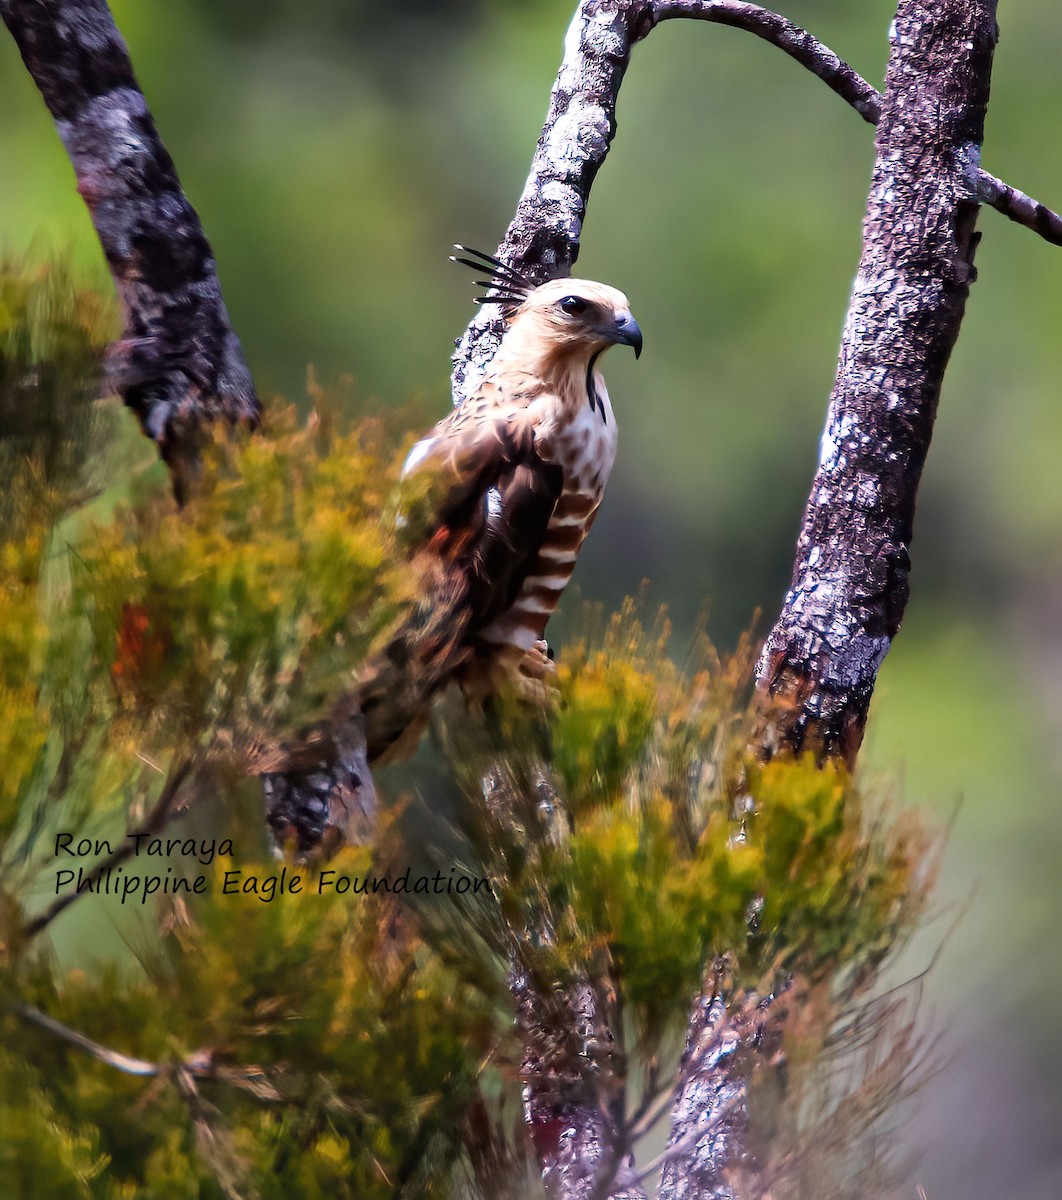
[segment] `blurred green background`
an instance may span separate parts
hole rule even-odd
[[[904,961],[908,975],[920,971],[956,919],[926,986],[925,1010],[941,1065],[907,1114],[908,1179],[934,1200],[993,1195],[1056,1200],[1062,1193],[1062,737],[1062,535],[1062,404],[1062,252],[986,211],[976,287],[946,389],[919,505],[912,598],[903,632],[880,677],[864,769],[901,774],[906,799],[953,823],[939,895],[940,917]],[[620,101],[618,139],[594,190],[578,271],[626,289],[647,338],[643,360],[611,355],[607,373],[621,428],[621,452],[606,505],[577,572],[583,595],[612,607],[648,577],[650,600],[670,605],[678,649],[709,602],[713,637],[730,645],[758,608],[770,620],[786,586],[795,532],[813,468],[859,241],[873,132],[808,73],[745,33],[713,26],[672,22],[637,49]],[[574,0],[115,0],[114,8],[161,131],[215,248],[229,308],[262,390],[301,396],[308,362],[325,378],[353,373],[360,399],[419,404],[427,420],[446,411],[449,348],[471,313],[472,280],[445,260],[453,240],[492,249],[502,234],[528,169]],[[12,43],[0,38],[0,249],[15,254],[59,251],[102,279],[101,256],[53,127]],[[1002,30],[984,158],[989,169],[1051,204],[1062,205],[1062,157],[1055,148],[1062,109],[1062,14],[1050,0],[1001,7]],[[784,8],[875,82],[884,72],[890,0],[793,0]]]

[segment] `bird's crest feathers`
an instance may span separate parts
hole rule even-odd
[[[461,254],[449,256],[451,261],[486,274],[488,279],[476,281],[478,285],[489,289],[494,293],[475,298],[474,302],[478,304],[497,304],[507,307],[520,306],[537,284],[493,255],[456,243],[453,248]]]

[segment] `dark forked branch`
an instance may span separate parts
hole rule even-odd
[[[127,49],[104,0],[0,0],[0,11],[53,118],[76,173],[78,190],[87,204],[124,308],[125,327],[122,339],[110,349],[107,362],[109,382],[134,411],[170,466],[179,495],[194,464],[198,433],[213,419],[255,424],[260,410],[252,381],[223,302],[213,255],[196,213],[184,193],[135,78]]]
[[[186,812],[191,800],[184,793],[193,769],[191,758],[182,757],[173,764],[158,796],[145,818],[135,827],[116,849],[102,859],[86,874],[83,885],[60,896],[25,924],[21,934],[28,940],[41,933],[72,904],[85,894],[92,894],[94,887],[112,871],[134,855],[138,837],[158,834],[175,818]]]

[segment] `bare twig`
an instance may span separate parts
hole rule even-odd
[[[1015,223],[1025,226],[1053,245],[1062,245],[1062,217],[1038,201],[983,170],[979,170],[977,176],[979,198]]]
[[[881,97],[876,89],[826,46],[807,31],[774,11],[738,0],[650,0],[654,24],[678,18],[694,19],[742,29],[780,49],[819,78],[870,123],[876,123],[880,114]]]
[[[157,1063],[132,1057],[110,1049],[29,1005],[18,1005],[14,1011],[20,1018],[45,1030],[66,1042],[84,1051],[95,1059],[124,1073],[139,1076],[156,1076],[162,1073],[162,1067]]]
[[[133,1057],[111,1049],[30,1005],[20,1004],[13,1010],[21,1019],[42,1029],[83,1051],[103,1064],[130,1075],[148,1077],[172,1075],[181,1083],[195,1079],[219,1081],[246,1091],[262,1101],[279,1102],[284,1098],[269,1081],[261,1069],[253,1066],[234,1068],[217,1066],[211,1053],[205,1051],[176,1063],[168,1064]]]
[[[636,1117],[629,1125],[629,1139],[635,1144],[652,1131],[656,1126],[672,1109],[675,1101],[677,1088],[677,1081],[673,1086],[665,1090],[661,1089],[654,1098],[653,1103]]]
[[[153,807],[143,822],[124,839],[117,849],[97,864],[85,877],[82,887],[59,897],[43,911],[26,923],[21,932],[28,941],[45,930],[53,921],[82,895],[92,891],[109,870],[121,864],[134,854],[137,846],[136,835],[150,836],[161,831],[171,818],[183,812],[177,805],[179,793],[192,768],[192,760],[184,757],[171,771]]]
[[[623,1122],[623,1133],[632,1143],[649,1131],[662,1116],[661,1106],[667,1104],[673,1098],[672,1089],[664,1087],[660,1082],[661,1072],[661,1064],[655,1057],[651,1064],[639,1104]]]

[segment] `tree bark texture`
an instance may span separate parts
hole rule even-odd
[[[525,1119],[542,1173],[543,1183],[551,1200],[645,1200],[645,1192],[628,1182],[630,1164],[619,1137],[622,1113],[610,1109],[608,1092],[613,1070],[609,1061],[613,1052],[611,1034],[600,1016],[593,989],[584,982],[568,988],[549,988],[519,965],[512,972],[510,984],[523,1051],[521,1077],[523,1081]]]
[[[108,354],[108,374],[115,389],[135,412],[171,467],[179,493],[194,459],[197,432],[203,424],[219,417],[234,422],[256,423],[260,409],[252,381],[223,302],[213,255],[196,213],[184,193],[135,78],[128,52],[104,0],[0,0],[0,12],[53,118],[76,173],[78,190],[87,204],[124,308],[125,334]]]
[[[737,1200],[745,1194],[741,1184],[755,1171],[755,1158],[749,1146],[749,1115],[746,1097],[748,1058],[757,1048],[767,1006],[751,1020],[747,1012],[733,1013],[728,1010],[728,987],[714,984],[708,985],[693,1011],[679,1073],[679,1089],[673,1110],[668,1146],[675,1157],[663,1169],[658,1194],[659,1200]]]
[[[588,972],[558,980],[556,964],[544,950],[554,944],[556,914],[544,897],[529,905],[519,920],[508,918],[506,930],[510,966],[509,984],[522,1051],[520,1076],[523,1087],[524,1119],[550,1200],[645,1200],[645,1193],[630,1178],[630,1150],[624,1118],[626,1093],[622,1059],[611,1033],[600,987],[595,987]],[[513,772],[504,761],[489,769],[482,782],[484,829],[497,872],[506,876],[512,870],[511,859],[524,857],[523,840],[560,845],[568,836],[569,824],[549,768],[539,760],[530,771]]]
[[[855,762],[877,673],[898,629],[909,595],[910,549],[916,494],[929,444],[945,369],[957,338],[974,270],[980,153],[997,28],[992,0],[901,0],[894,26],[861,259],[845,328],[818,469],[801,528],[791,586],[758,666],[758,683],[769,709],[760,740],[763,753],[809,750]]]
[[[300,761],[286,763],[284,769],[261,772],[267,823],[278,846],[291,848],[301,855],[328,858],[344,844],[370,844],[376,831],[378,803],[368,758],[364,722],[359,713],[335,722],[321,743],[310,742]]]

